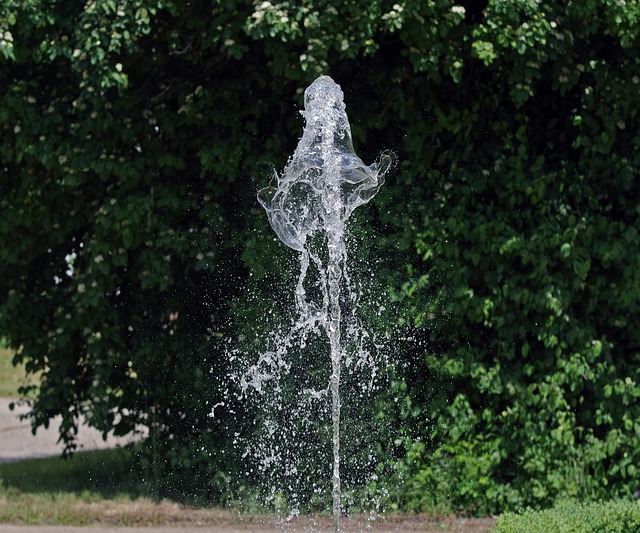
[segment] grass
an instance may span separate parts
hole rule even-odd
[[[19,492],[32,494],[45,492],[58,493],[92,493],[104,498],[110,498],[123,494],[132,497],[143,496],[146,490],[143,477],[138,474],[140,470],[134,449],[117,448],[108,450],[100,450],[78,453],[69,458],[54,457],[0,464],[0,478],[5,489],[10,488]]]
[[[0,523],[27,524],[31,525],[42,524],[78,526],[101,524],[117,526],[219,524],[233,524],[239,522],[238,513],[230,510],[195,508],[168,501],[156,502],[153,497],[153,486],[144,478],[144,470],[140,465],[136,448],[126,449],[120,448],[79,453],[70,458],[56,457],[0,464]]]
[[[0,524],[6,523],[30,525],[94,526],[98,525],[121,526],[159,526],[232,525],[241,523],[240,515],[231,511],[218,509],[199,509],[187,507],[169,501],[155,502],[148,498],[129,499],[125,495],[110,499],[103,499],[89,492],[80,494],[62,493],[44,493],[40,494],[18,493],[5,489],[0,489]]]
[[[139,498],[132,500],[124,496],[111,499],[102,499],[91,493],[74,494],[66,493],[48,493],[38,494],[20,493],[12,494],[12,490],[0,489],[0,524],[5,523],[24,525],[44,525],[89,526],[101,525],[118,526],[154,526],[233,525],[241,522],[239,515],[230,511],[215,509],[198,509],[186,507],[170,501],[155,502],[148,498]]]
[[[153,488],[143,475],[144,470],[139,464],[137,449],[106,450],[78,453],[69,459],[50,458],[0,464],[0,524],[79,526],[165,526],[178,527],[215,526],[235,531],[244,530],[272,531],[277,521],[273,516],[244,514],[237,508],[193,507],[166,500],[157,502],[152,498]],[[369,524],[374,532],[379,527],[402,531],[475,533],[492,531],[493,519],[469,519],[465,518],[391,515],[381,522]],[[313,518],[314,529],[318,531],[331,531],[331,518]],[[345,526],[350,530],[360,530],[367,517],[345,518]],[[290,530],[308,530],[309,518],[300,517],[287,525]]]
[[[1,338],[0,339],[0,397],[19,398],[18,389],[19,387],[35,381],[34,379],[28,379],[26,373],[24,365],[13,366],[12,361],[14,356],[14,352],[7,348],[2,347]]]

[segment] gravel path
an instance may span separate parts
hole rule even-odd
[[[196,532],[201,533],[270,533],[274,532],[284,533],[283,529],[236,529],[228,527],[147,527],[143,528],[135,527],[116,527],[94,526],[81,527],[63,526],[16,526],[9,524],[0,524],[0,533],[137,533],[192,533]]]
[[[236,529],[228,527],[147,527],[143,528],[133,527],[115,527],[93,526],[82,527],[62,526],[16,526],[9,524],[0,524],[0,533],[137,533],[192,533],[196,532],[201,533],[276,533],[274,532],[284,533],[283,529]]]
[[[48,429],[40,427],[34,437],[31,431],[30,421],[21,421],[18,416],[27,412],[28,408],[24,405],[18,405],[12,412],[8,405],[16,400],[5,398],[0,398],[0,463],[60,455],[64,446],[58,442],[58,433],[59,419],[53,419]],[[78,438],[78,451],[109,448],[126,444],[132,441],[133,437],[116,438],[111,436],[105,441],[97,430],[83,426],[79,429]],[[0,525],[0,533],[4,531]]]
[[[333,527],[309,528],[292,528],[261,525],[257,526],[231,526],[227,525],[213,526],[173,526],[151,527],[124,527],[102,526],[73,527],[69,526],[21,526],[0,524],[0,533],[195,533],[291,533],[333,533]],[[362,526],[354,528],[346,527],[340,528],[343,533],[437,533],[490,533],[495,523],[492,519],[480,519],[469,522],[436,524],[422,524],[420,528],[406,527],[401,524],[395,524],[390,527],[375,527],[371,529]]]

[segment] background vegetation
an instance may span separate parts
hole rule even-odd
[[[639,170],[640,5],[610,0],[543,2],[520,0],[401,2],[286,2],[133,0],[74,3],[8,0],[0,8],[0,329],[29,373],[42,373],[35,394],[31,417],[35,428],[61,414],[61,435],[71,451],[79,414],[102,431],[126,434],[139,423],[150,428],[149,459],[168,493],[184,497],[196,486],[211,497],[227,489],[237,467],[232,438],[242,407],[235,405],[236,416],[207,417],[227,379],[227,348],[272,301],[247,298],[248,289],[269,291],[286,277],[287,251],[275,241],[255,201],[255,190],[267,180],[258,171],[260,161],[282,167],[296,145],[302,90],[320,73],[330,74],[344,89],[357,151],[368,162],[384,147],[395,150],[399,162],[394,175],[355,225],[373,229],[362,236],[378,282],[393,303],[412,342],[403,344],[390,396],[399,410],[386,412],[396,433],[391,500],[400,508],[424,510],[445,496],[450,507],[482,514],[528,505],[550,505],[558,496],[592,499],[629,496],[637,486],[640,333],[634,321],[640,301]]]

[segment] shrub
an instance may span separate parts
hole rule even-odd
[[[635,57],[638,8],[604,0],[573,6],[549,3],[490,1],[477,19],[442,29],[439,16],[433,25],[447,34],[449,71],[432,72],[442,61],[429,62],[435,47],[415,43],[416,68],[429,72],[429,79],[410,108],[401,107],[397,114],[407,135],[395,196],[420,259],[408,264],[406,282],[396,293],[416,340],[415,348],[406,354],[407,418],[404,424],[409,436],[405,466],[413,496],[420,479],[426,495],[435,482],[446,485],[454,507],[482,514],[525,506],[549,506],[560,496],[590,499],[629,497],[634,489],[638,465],[640,331],[631,323],[640,303],[640,196],[636,178],[640,174],[639,67]],[[406,12],[400,36],[407,43],[415,29]],[[417,457],[411,453],[418,438],[426,449]]]
[[[529,533],[625,533],[640,530],[640,506],[637,502],[621,501],[594,503],[565,503],[548,510],[540,511],[529,510],[519,513],[506,513],[499,517],[495,528],[496,533],[519,533],[525,531]]]

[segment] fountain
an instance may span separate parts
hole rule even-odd
[[[330,374],[324,385],[297,370],[299,377],[305,384],[294,402],[302,415],[305,429],[298,432],[311,435],[315,426],[309,419],[313,402],[325,402],[330,409],[332,458],[331,494],[334,531],[340,531],[341,505],[341,374],[345,368],[354,373],[368,365],[373,379],[376,369],[369,352],[365,347],[369,335],[362,326],[357,313],[358,294],[354,291],[347,264],[346,224],[355,208],[369,201],[377,193],[392,162],[391,154],[383,153],[377,162],[367,167],[355,153],[342,90],[329,76],[321,76],[306,89],[304,97],[305,108],[302,112],[306,122],[302,138],[282,174],[276,175],[272,184],[258,193],[258,200],[266,211],[271,227],[285,244],[300,253],[300,271],[295,290],[296,321],[290,330],[276,339],[274,350],[263,353],[256,364],[252,365],[241,379],[241,386],[244,393],[250,389],[263,395],[268,382],[275,382],[272,399],[283,393],[278,384],[279,377],[293,372],[291,351],[309,349],[317,351],[326,348],[330,357]],[[275,444],[264,455],[266,468],[286,453],[282,444]],[[279,430],[268,415],[263,422],[273,437]],[[303,475],[293,463],[285,469],[292,475]]]

